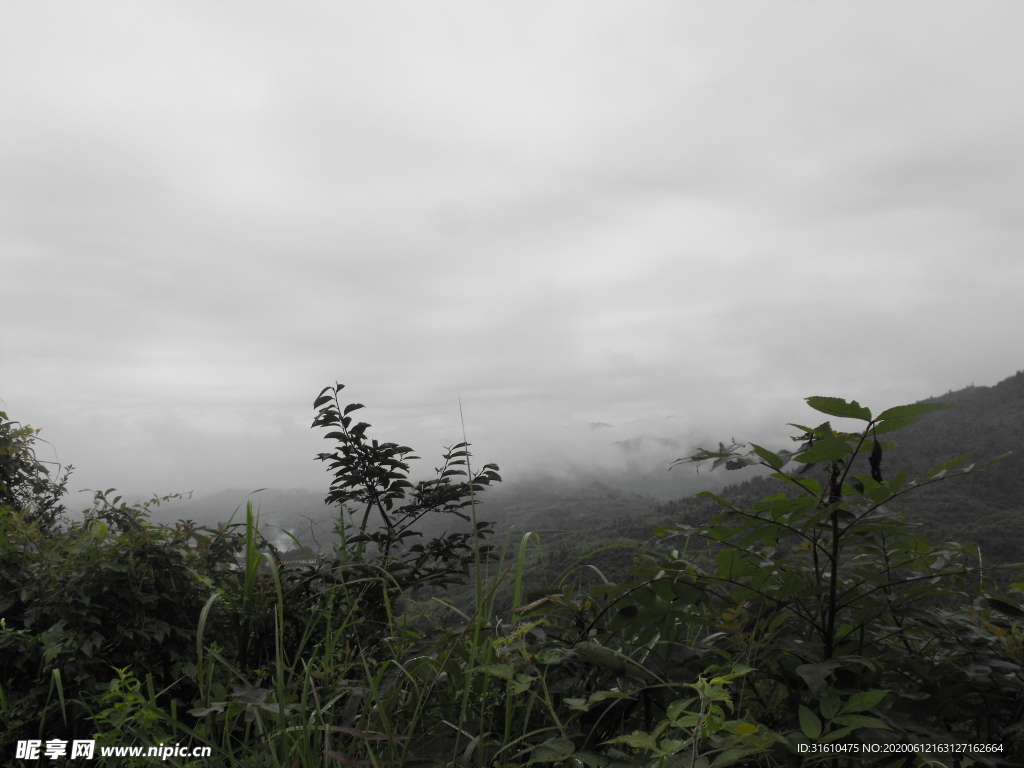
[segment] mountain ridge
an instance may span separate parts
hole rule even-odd
[[[918,401],[922,403],[953,403],[955,407],[932,413],[894,434],[898,447],[886,457],[886,472],[906,469],[911,476],[919,476],[939,462],[973,450],[976,461],[1007,453],[1008,457],[984,472],[901,496],[900,508],[927,529],[930,537],[976,544],[996,563],[1024,559],[1024,476],[1020,448],[1024,443],[1024,370],[990,386],[971,386]],[[586,530],[593,534],[612,524],[620,533],[624,528],[638,533],[681,517],[692,520],[710,514],[713,505],[692,495],[709,489],[728,499],[755,499],[780,491],[778,483],[764,476],[744,477],[719,469],[713,474],[675,475],[673,482],[693,493],[667,500],[659,493],[644,493],[644,475],[536,475],[493,487],[482,494],[478,517],[494,522],[498,534],[513,527],[536,531]],[[324,504],[325,490],[265,488],[259,492],[230,489],[169,505],[158,513],[159,519],[191,519],[201,525],[215,526],[234,514],[233,522],[244,521],[245,502],[250,499],[263,524],[293,532],[319,530],[318,542],[332,530],[338,512]],[[462,521],[449,517],[425,521],[422,531],[425,538],[458,528]]]

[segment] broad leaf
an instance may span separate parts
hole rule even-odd
[[[823,716],[829,720],[833,720],[840,711],[840,702],[838,694],[834,688],[830,688],[821,699],[820,704],[820,709]]]
[[[829,661],[812,664],[807,664],[799,665],[796,669],[797,673],[803,678],[814,695],[822,695],[825,691],[827,687],[827,679],[839,665],[837,662]]]
[[[896,421],[911,420],[903,423],[911,423],[919,418],[923,414],[953,407],[953,404],[937,403],[930,404],[924,403],[913,404],[893,407],[882,412],[875,420],[880,422],[889,420]]]
[[[782,468],[785,463],[779,455],[754,443],[750,444],[755,453],[769,465],[773,469],[778,470]]]
[[[836,437],[818,441],[794,457],[797,461],[807,464],[812,464],[825,461],[832,461],[842,458],[851,453],[853,449],[844,439]]]
[[[841,714],[856,713],[865,711],[875,706],[888,694],[888,690],[871,690],[859,692],[853,695],[842,707]],[[844,724],[854,724],[849,721]]]
[[[822,731],[822,726],[820,720],[809,708],[804,705],[800,705],[798,711],[799,721],[804,735],[813,740],[820,738]]]
[[[840,398],[816,396],[805,398],[809,406],[818,411],[833,416],[871,421],[871,413],[869,409],[861,406],[857,401],[847,401]]]

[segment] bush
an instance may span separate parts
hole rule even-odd
[[[12,589],[4,603],[4,628],[0,636],[0,679],[10,716],[22,723],[14,731],[53,738],[90,733],[91,700],[105,689],[113,667],[128,668],[160,690],[174,692],[195,666],[195,625],[212,583],[194,569],[188,541],[181,530],[150,524],[146,518],[148,507],[162,500],[132,507],[97,492],[93,507],[85,512],[83,522],[50,526],[47,521],[9,508],[3,512],[5,533],[1,573]]]
[[[723,633],[714,644],[717,654],[753,667],[739,705],[796,744],[826,741],[861,744],[989,742],[1020,756],[1022,748],[1022,676],[1019,619],[1024,616],[1016,599],[991,593],[978,567],[977,551],[954,544],[931,544],[894,510],[901,496],[924,486],[982,470],[999,459],[969,464],[969,454],[940,463],[917,480],[892,470],[889,452],[897,445],[885,437],[944,405],[922,404],[890,408],[876,417],[855,401],[812,396],[807,404],[826,415],[860,421],[863,427],[853,432],[835,431],[828,421],[816,427],[799,426],[797,450],[774,452],[755,444],[704,450],[682,462],[710,461],[731,470],[758,463],[789,492],[772,495],[742,509],[709,493],[725,510],[699,529],[664,529],[663,534],[695,536],[704,541],[716,564],[712,573],[703,573],[678,556],[665,562],[665,577],[700,590],[704,610]],[[1005,764],[1006,752],[971,756],[976,763]]]
[[[336,551],[314,566],[292,569],[262,537],[250,504],[244,521],[216,530],[151,524],[147,512],[163,498],[133,506],[99,492],[79,524],[63,518],[63,482],[50,483],[31,449],[34,432],[5,420],[0,427],[5,453],[1,547],[0,705],[6,724],[0,751],[12,749],[14,739],[98,736],[101,743],[148,745],[172,741],[212,747],[216,764],[236,766],[418,765],[427,766],[611,766],[1003,765],[1024,759],[1024,629],[1019,586],[1001,593],[970,547],[931,543],[898,513],[902,497],[922,487],[985,469],[965,456],[940,463],[917,479],[894,470],[892,433],[941,406],[925,404],[892,408],[876,416],[855,402],[814,396],[807,404],[830,417],[859,420],[858,430],[800,426],[792,451],[732,443],[679,460],[736,468],[764,465],[781,492],[740,504],[704,493],[720,510],[702,523],[691,518],[658,528],[655,545],[603,547],[599,569],[577,560],[536,595],[526,587],[537,536],[508,537],[500,549],[484,541],[490,527],[476,518],[477,495],[500,478],[493,464],[473,472],[468,442],[446,449],[435,479],[414,485],[408,479],[411,449],[368,438],[369,425],[350,417],[361,405],[340,406],[337,384],[319,393],[314,427],[326,429],[335,449],[319,455],[333,473],[327,503],[339,506]],[[427,515],[446,515],[469,528],[421,543],[416,524]],[[428,617],[415,627],[403,612],[412,589],[434,595]],[[442,590],[471,577],[472,602],[463,603]],[[955,755],[941,749],[964,743],[988,745],[991,750]],[[881,743],[907,745],[898,755],[868,751]]]

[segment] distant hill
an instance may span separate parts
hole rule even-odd
[[[1024,561],[1024,405],[1024,370],[993,386],[973,386],[921,401],[927,403],[953,403],[955,407],[925,415],[920,421],[892,435],[899,447],[887,454],[883,468],[886,478],[905,468],[911,477],[922,476],[939,462],[971,452],[969,463],[1008,453],[1012,454],[984,472],[936,484],[901,497],[898,501],[901,510],[921,524],[929,539],[979,545],[986,565]],[[724,487],[718,494],[735,501],[751,501],[782,490],[778,482],[767,478],[755,478]],[[670,515],[691,515],[698,509],[708,509],[705,501],[682,499],[661,506],[661,512]],[[740,480],[745,470],[727,473]]]
[[[924,401],[954,403],[956,407],[928,414],[918,422],[891,436],[899,446],[885,456],[884,469],[886,478],[905,468],[912,477],[919,477],[941,461],[974,451],[974,460],[982,460],[1015,450],[1008,458],[979,474],[951,479],[900,497],[892,503],[920,526],[931,542],[951,541],[979,546],[986,567],[1024,561],[1024,476],[1021,453],[1024,442],[1024,371],[992,387],[971,387]],[[545,497],[521,498],[520,518],[533,519],[544,533],[544,556],[530,567],[531,589],[554,584],[567,567],[584,560],[609,578],[619,578],[632,560],[637,546],[649,546],[657,542],[674,547],[685,546],[679,539],[660,540],[653,536],[654,527],[665,525],[700,525],[721,508],[714,500],[689,496],[651,505],[651,498],[600,498],[600,484],[574,498],[565,489],[560,498],[555,488]],[[693,491],[710,490],[738,505],[750,504],[768,495],[785,492],[782,484],[751,467],[737,471],[701,472],[700,482],[707,484]],[[580,568],[572,578],[594,579],[594,572]]]
[[[951,540],[980,545],[986,565],[1024,560],[1024,377],[1024,370],[992,387],[974,386],[922,401],[954,403],[956,407],[926,415],[919,422],[893,435],[900,446],[886,457],[886,477],[902,469],[918,477],[940,461],[973,451],[977,460],[1013,451],[1008,458],[981,474],[947,481],[900,498],[901,509],[923,526],[931,540]],[[479,519],[492,521],[499,536],[512,528],[542,533],[547,541],[561,548],[571,542],[573,553],[603,539],[648,540],[654,526],[684,520],[695,523],[707,518],[717,507],[709,500],[693,498],[700,490],[712,490],[736,502],[749,501],[783,490],[775,480],[756,476],[758,469],[695,474],[684,466],[668,474],[666,465],[652,468],[650,477],[638,473],[512,478],[483,492],[477,512]],[[328,549],[337,511],[323,504],[326,491],[270,489],[255,493],[244,490],[229,490],[161,507],[157,515],[162,522],[186,518],[210,527],[224,522],[238,509],[234,522],[244,521],[246,499],[252,501],[266,536],[284,549],[292,544],[285,529],[311,549]],[[426,538],[466,528],[458,517],[426,518],[421,530]],[[666,487],[688,495],[664,502]]]
[[[527,531],[544,531],[588,529],[625,518],[649,515],[666,498],[672,498],[668,491],[696,493],[708,487],[707,474],[698,476],[688,467],[668,473],[668,460],[650,468],[650,476],[638,471],[600,474],[580,472],[564,475],[509,478],[481,493],[477,510],[478,519],[494,523],[496,533],[503,535],[509,528],[517,527]],[[276,545],[286,548],[294,545],[286,530],[311,549],[328,549],[338,509],[325,506],[326,487],[322,490],[266,488],[260,491],[229,489],[198,497],[165,503],[153,514],[157,522],[169,523],[179,520],[191,520],[201,526],[214,527],[229,522],[244,523],[246,502],[251,501],[265,535]],[[470,528],[461,518],[450,516],[426,516],[418,527],[426,538]],[[715,476],[710,487],[719,487],[727,478]],[[688,452],[681,449],[675,456]]]
[[[1011,454],[984,472],[938,484],[906,497],[904,507],[909,515],[923,524],[930,538],[939,538],[980,545],[986,563],[1024,562],[1024,432],[1024,370],[991,387],[970,387],[924,401],[954,403],[955,407],[929,415],[897,435],[901,450],[896,455],[897,465],[906,466],[913,475],[926,472],[941,460],[972,452],[971,461],[982,460],[1007,453]]]

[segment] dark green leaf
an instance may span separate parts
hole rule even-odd
[[[842,458],[851,453],[853,449],[843,438],[835,437],[817,441],[811,446],[793,457],[801,463],[810,464],[826,461],[832,461]]]
[[[829,688],[820,701],[820,707],[821,713],[827,720],[831,721],[840,711],[840,702],[838,694],[834,688]]]
[[[799,665],[796,669],[797,673],[804,679],[812,693],[816,695],[823,695],[827,688],[827,680],[839,663],[830,661],[813,664],[807,664]]]
[[[802,731],[807,738],[813,740],[820,738],[822,731],[822,726],[820,720],[809,708],[804,705],[800,705],[798,711],[798,715]]]
[[[841,714],[862,712],[876,706],[888,694],[888,690],[870,690],[856,693],[849,698],[842,708]],[[850,722],[844,724],[855,724]]]
[[[514,679],[515,675],[514,670],[507,664],[494,664],[485,666],[478,667],[473,671],[502,678],[510,681]]]
[[[896,422],[911,423],[919,418],[923,414],[953,407],[953,404],[947,404],[935,403],[931,404],[923,403],[913,404],[893,407],[882,412],[875,420],[880,422],[891,420]],[[909,418],[912,421],[904,421]]]
[[[861,406],[857,401],[847,401],[840,398],[830,397],[815,396],[806,398],[808,405],[818,411],[833,416],[858,419],[871,422],[871,413],[869,409]]]
[[[782,468],[785,462],[779,455],[754,443],[750,444],[755,453],[769,465],[773,469],[778,470]]]
[[[1017,604],[1003,597],[990,596],[982,599],[978,602],[982,607],[990,609],[1002,614],[1008,617],[1018,619],[1024,619],[1024,610]]]
[[[330,387],[326,387],[321,392],[314,402],[314,409],[319,409],[323,405],[331,401],[334,397],[328,392],[332,392]]]
[[[876,482],[883,483],[883,478],[881,470],[881,464],[883,453],[882,447],[878,440],[874,439],[871,453],[869,457],[869,463],[871,471],[871,476]]]

